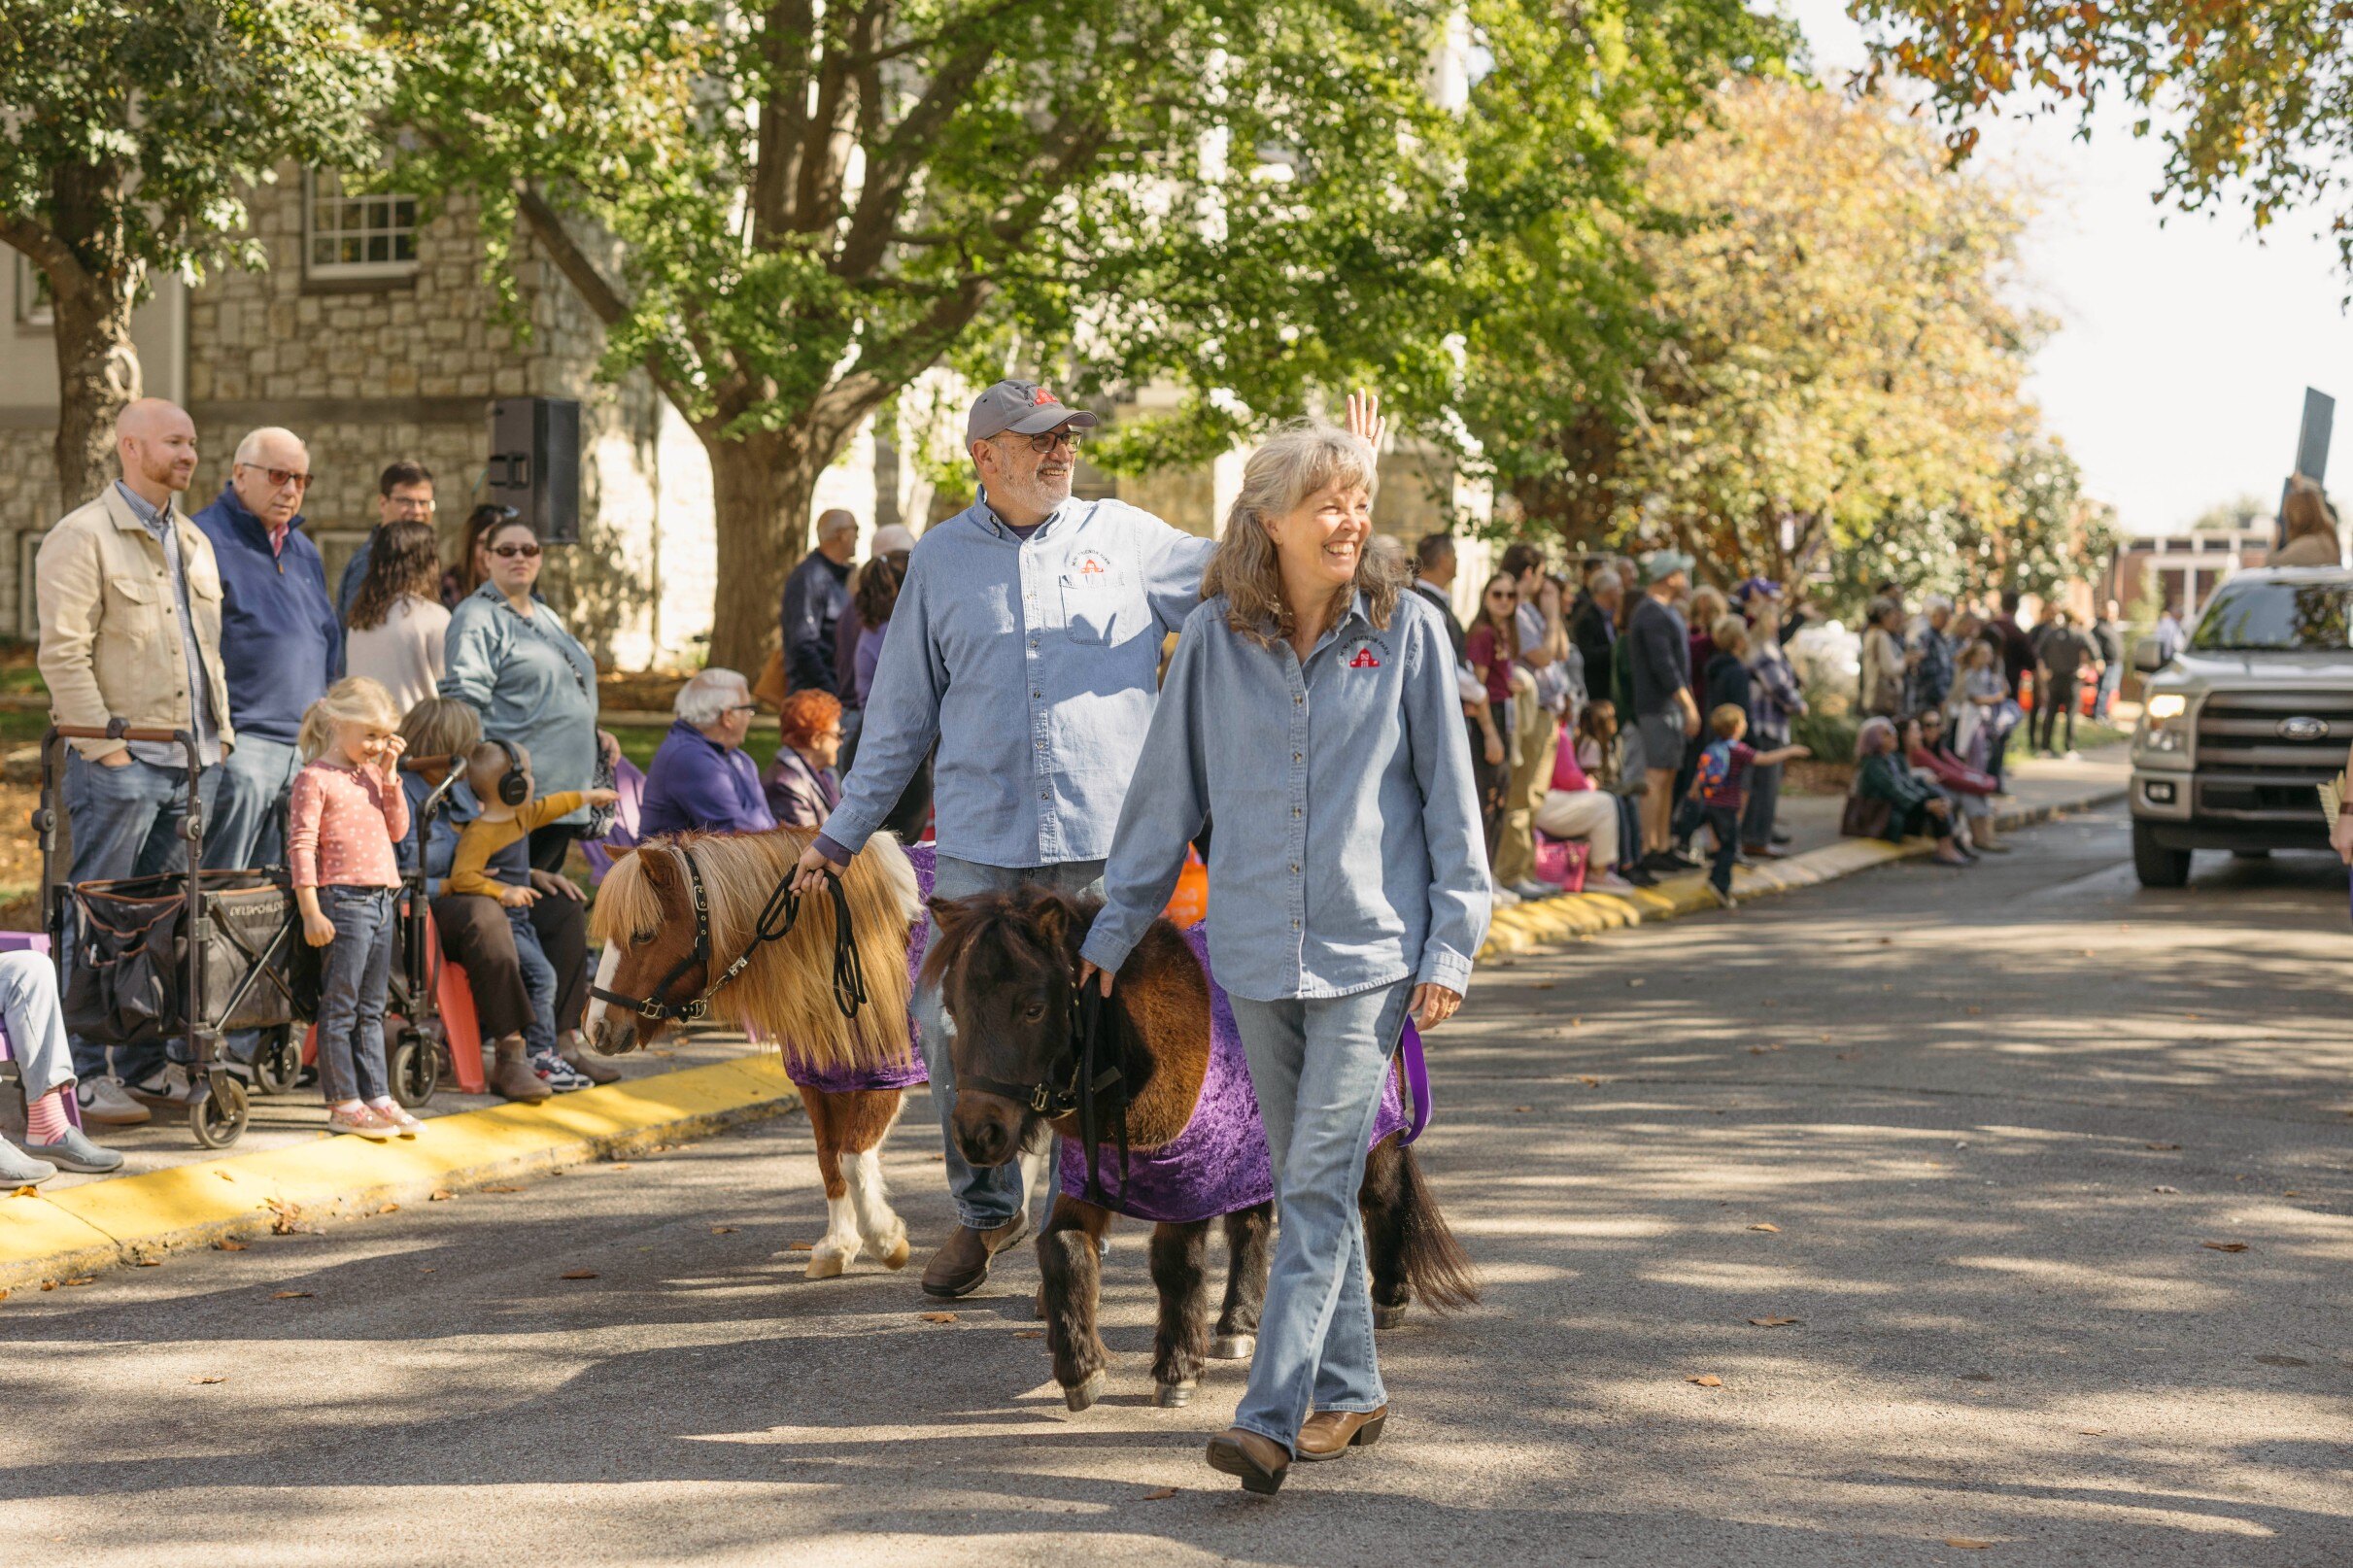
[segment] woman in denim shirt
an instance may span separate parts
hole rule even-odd
[[[1327,1459],[1378,1435],[1387,1409],[1375,1352],[1357,1194],[1381,1087],[1410,1009],[1426,1030],[1457,1008],[1489,916],[1487,866],[1449,639],[1438,613],[1366,551],[1375,476],[1373,447],[1341,429],[1300,428],[1279,435],[1251,457],[1197,608],[1185,623],[1118,824],[1105,876],[1107,903],[1082,948],[1082,979],[1100,974],[1104,989],[1172,893],[1190,842],[1211,817],[1209,937],[1211,966],[1232,1000],[1277,1172],[1279,1235],[1248,1386],[1231,1430],[1211,1442],[1208,1462],[1260,1493],[1276,1491],[1293,1457]]]

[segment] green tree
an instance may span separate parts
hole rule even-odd
[[[1850,9],[1871,35],[1876,69],[1927,84],[1956,153],[1966,153],[1979,139],[1972,116],[1993,107],[2077,114],[2085,129],[2103,90],[2137,108],[2133,134],[2160,136],[2167,152],[2163,189],[2187,210],[2199,210],[2241,187],[2258,228],[2290,206],[2334,207],[2341,256],[2353,261],[2353,48],[2346,6],[2315,0],[2010,0],[1992,6],[1961,0],[1853,0]]]
[[[2032,437],[2032,416],[2021,393],[2029,351],[2042,325],[2012,305],[2008,286],[2029,203],[2023,190],[1985,175],[1949,173],[1933,139],[1878,101],[1854,102],[1790,83],[1749,83],[1721,94],[1714,124],[1650,154],[1647,194],[1677,222],[1652,224],[1629,241],[1653,290],[1659,347],[1624,380],[1622,396],[1563,432],[1567,470],[1549,489],[1594,543],[1678,541],[1725,576],[1811,572],[1852,556],[1937,555],[1919,525],[1944,517],[2001,533],[2021,519],[2004,472]]]
[[[52,304],[61,403],[54,457],[64,503],[89,495],[111,464],[114,416],[143,390],[129,315],[162,272],[193,281],[220,265],[262,266],[267,258],[248,230],[245,195],[285,159],[358,166],[374,157],[367,109],[380,99],[389,72],[354,25],[349,8],[323,0],[242,0],[227,6],[188,0],[0,0],[0,238],[38,268]]]

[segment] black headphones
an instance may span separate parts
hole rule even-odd
[[[493,738],[492,742],[502,750],[508,758],[508,767],[500,774],[495,792],[500,802],[511,807],[521,806],[529,800],[529,784],[521,753],[515,745],[501,738]]]

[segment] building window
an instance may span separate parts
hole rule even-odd
[[[416,196],[398,193],[346,194],[339,174],[323,169],[310,174],[306,187],[305,256],[307,275],[315,279],[360,280],[408,278],[417,266],[416,233],[419,202]]]
[[[18,324],[26,327],[47,329],[53,326],[54,313],[45,275],[22,254],[11,252],[14,261],[13,294],[14,318]]]

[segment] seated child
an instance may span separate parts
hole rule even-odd
[[[1688,798],[1717,841],[1709,882],[1719,903],[1727,909],[1738,907],[1731,891],[1731,869],[1738,853],[1740,821],[1746,805],[1750,767],[1810,757],[1809,747],[1791,744],[1760,754],[1745,743],[1748,717],[1738,705],[1724,702],[1709,714],[1710,743],[1703,749]]]
[[[564,1059],[559,1051],[555,1024],[557,977],[527,912],[541,895],[531,884],[527,840],[534,829],[570,814],[585,804],[610,804],[619,797],[610,789],[564,792],[533,799],[529,751],[516,744],[493,740],[476,745],[467,760],[467,783],[482,811],[460,831],[444,892],[489,896],[505,906],[518,959],[531,1003],[531,1021],[524,1036],[529,1066],[533,1074],[559,1094],[589,1087],[592,1080]]]

